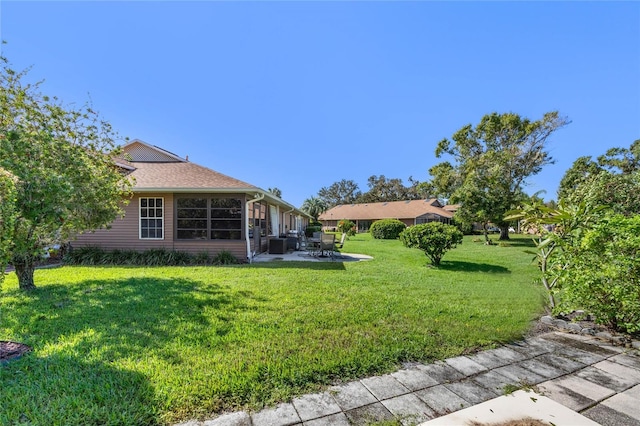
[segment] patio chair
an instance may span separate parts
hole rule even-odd
[[[327,234],[323,233],[321,236],[320,249],[321,254],[326,252],[327,254],[332,260],[334,256],[335,234]]]

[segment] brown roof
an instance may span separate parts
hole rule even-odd
[[[328,210],[319,216],[319,220],[340,220],[345,219],[355,220],[397,219],[406,219],[419,217],[431,213],[447,218],[453,217],[453,213],[441,208],[437,199],[429,199],[425,200],[396,201],[392,202],[338,205]]]
[[[175,190],[182,189],[201,189],[206,190],[217,189],[238,189],[249,190],[258,189],[255,186],[191,162],[160,162],[156,163],[146,162],[131,162],[130,165],[136,168],[130,175],[135,178],[134,191],[138,190],[169,189]]]

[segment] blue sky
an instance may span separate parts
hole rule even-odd
[[[488,112],[513,112],[538,120],[547,111],[558,110],[573,122],[553,135],[548,146],[557,162],[529,180],[528,193],[546,189],[546,199],[554,199],[560,178],[578,156],[598,156],[612,146],[627,146],[640,136],[640,3],[634,2],[89,2],[2,1],[0,5],[2,52],[18,70],[32,65],[29,80],[45,80],[42,93],[58,96],[67,103],[82,104],[90,98],[95,108],[124,136],[154,144],[213,169],[258,186],[281,188],[284,199],[297,206],[318,190],[344,178],[356,181],[364,193],[368,176],[381,175],[392,178],[428,180],[428,168],[441,161],[433,155],[438,142],[468,123],[475,124]]]

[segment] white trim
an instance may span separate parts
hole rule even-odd
[[[165,201],[164,197],[139,197],[138,210],[139,224],[138,228],[139,232],[139,240],[165,240]],[[162,199],[162,217],[160,218],[162,221],[162,238],[153,237],[155,238],[146,237],[142,237],[142,225],[141,221],[143,220],[141,213],[141,201],[143,198],[147,200],[152,199],[156,200],[157,199]],[[158,209],[155,206],[154,209]],[[149,220],[149,217],[145,218]],[[157,217],[153,218],[157,220]]]

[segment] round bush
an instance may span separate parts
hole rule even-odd
[[[373,238],[378,239],[397,239],[402,232],[406,229],[406,225],[399,220],[395,219],[384,219],[376,221],[372,224],[370,228],[370,232]]]

